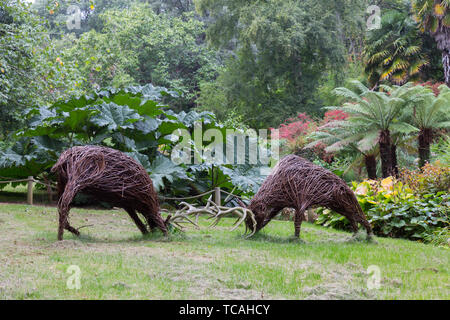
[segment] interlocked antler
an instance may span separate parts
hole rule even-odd
[[[198,219],[201,213],[210,215],[210,218],[215,218],[215,221],[209,227],[213,227],[217,225],[222,217],[231,213],[238,216],[238,220],[233,225],[231,231],[236,230],[249,216],[252,221],[254,227],[253,230],[256,230],[256,221],[252,211],[244,207],[235,207],[231,208],[222,206],[219,206],[212,201],[212,196],[210,196],[206,206],[197,208],[189,203],[183,202],[179,204],[183,206],[180,210],[177,210],[173,216],[169,216],[166,221],[182,230],[184,229],[180,224],[186,220],[198,228]],[[253,231],[246,237],[251,237],[255,231]],[[190,216],[195,216],[195,222],[190,217]],[[246,234],[248,230],[246,224]]]
[[[205,207],[196,208],[195,206],[186,202],[182,202],[179,204],[183,207],[176,211],[174,215],[169,215],[166,220],[166,224],[169,223],[177,227],[181,230],[184,228],[179,224],[184,222],[188,222],[192,224],[199,229],[198,222],[199,215],[204,213],[212,216],[213,217],[215,216],[215,212],[210,208],[212,202],[211,200],[212,196],[210,196]],[[195,216],[195,221],[193,221],[189,216]],[[182,221],[186,219],[188,221]]]
[[[252,221],[253,227],[253,231],[245,237],[247,238],[251,237],[256,231],[256,221],[253,213],[251,210],[244,207],[235,207],[231,208],[222,206],[217,206],[214,202],[213,204],[216,212],[217,212],[215,216],[215,220],[210,227],[213,227],[217,225],[222,217],[228,214],[232,213],[238,216],[237,221],[233,225],[232,229],[230,231],[236,230],[249,216]],[[247,225],[245,224],[246,227],[245,232],[246,234],[248,231]]]

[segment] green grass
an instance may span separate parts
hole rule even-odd
[[[82,236],[77,238],[66,232],[64,241],[56,242],[57,214],[55,207],[30,206],[17,204],[0,204],[0,299],[449,299],[449,249],[404,240],[377,238],[377,244],[350,240],[351,234],[331,230],[305,223],[302,227],[301,241],[293,239],[293,222],[273,221],[259,234],[250,239],[242,238],[243,227],[231,233],[229,229],[234,220],[225,218],[216,229],[207,229],[208,221],[202,220],[203,229],[189,229],[185,233],[175,232],[167,239],[158,233],[143,237],[127,215],[121,210],[99,210],[71,209],[71,222],[73,226],[94,225],[81,229]],[[75,264],[81,269],[81,289],[67,289],[68,274],[66,268]],[[371,265],[379,266],[381,273],[380,288],[369,290],[367,268]]]

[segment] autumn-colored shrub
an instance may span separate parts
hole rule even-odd
[[[301,113],[295,118],[290,118],[286,119],[284,123],[278,128],[279,132],[279,136],[281,139],[285,139],[290,142],[294,142],[298,137],[303,136],[307,133],[311,123],[312,123],[312,119],[305,113]]]
[[[432,90],[436,97],[437,96],[438,96],[440,92],[439,88],[442,84],[446,84],[443,82],[437,82],[433,83],[432,81],[426,81],[428,82],[420,83],[421,86],[428,87]]]
[[[332,121],[339,120],[345,120],[348,118],[348,114],[345,112],[341,110],[330,110],[325,113],[322,125],[323,125]]]
[[[400,172],[399,180],[408,185],[412,190],[416,194],[433,193],[442,191],[449,192],[450,188],[450,167],[443,165],[441,165],[440,161],[437,161],[432,164],[428,163],[420,169],[413,170],[409,170],[405,169]]]
[[[307,136],[314,131],[320,126],[322,126],[332,121],[341,120],[345,120],[348,116],[348,114],[340,110],[331,110],[326,112],[323,119],[313,120],[310,116],[305,113],[300,113],[294,118],[287,118],[284,123],[279,126],[279,137],[286,141],[285,148],[286,153],[296,154],[309,159],[309,160],[320,159],[328,163],[333,162],[333,154],[325,152],[326,145],[322,143],[318,143],[310,150],[304,150],[305,145],[309,143]]]

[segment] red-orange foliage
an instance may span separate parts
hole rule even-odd
[[[307,134],[310,125],[313,120],[305,113],[301,113],[295,118],[290,118],[286,119],[284,123],[278,128],[279,132],[279,136],[281,139],[285,139],[291,142],[296,139],[300,136]]]
[[[331,110],[326,112],[323,119],[313,120],[310,116],[305,113],[300,113],[296,118],[288,118],[278,129],[280,139],[284,139],[287,140],[289,147],[295,154],[295,150],[301,149],[306,142],[305,137],[318,127],[334,121],[344,120],[348,118],[348,114],[340,110]],[[326,145],[322,143],[319,143],[314,146],[313,151],[316,156],[327,162],[331,162],[333,158],[333,154],[328,153],[325,151]],[[271,130],[275,130],[272,127]]]
[[[426,87],[424,86],[431,88],[436,97],[437,96],[438,96],[440,92],[439,87],[440,86],[446,83],[440,82],[433,83],[432,81],[426,81],[428,82],[420,83],[420,85]]]

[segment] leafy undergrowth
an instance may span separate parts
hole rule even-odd
[[[377,238],[377,244],[352,239],[351,234],[304,223],[300,241],[292,238],[293,222],[273,221],[259,234],[248,240],[242,238],[243,227],[231,233],[228,229],[235,220],[225,218],[215,230],[207,229],[209,221],[201,220],[203,228],[199,230],[190,229],[185,232],[173,232],[168,239],[157,233],[143,237],[122,210],[96,210],[72,209],[71,222],[75,227],[88,226],[81,229],[82,236],[77,238],[66,232],[64,241],[56,242],[57,216],[55,208],[9,204],[0,206],[0,299],[372,299],[449,299],[449,249],[404,240]],[[77,265],[81,270],[80,289],[68,289],[67,282],[71,274],[66,272],[70,265]],[[366,281],[374,276],[366,273],[371,264],[380,268],[380,289],[369,289]]]
[[[377,235],[423,241],[437,245],[449,246],[449,230],[450,196],[448,189],[450,178],[450,169],[428,165],[423,168],[428,174],[420,174],[418,170],[413,174],[409,174],[405,180],[408,184],[391,177],[378,181],[370,180],[359,183],[353,182],[353,188],[360,205],[372,227],[375,234]],[[349,221],[344,217],[326,208],[320,208],[316,211],[320,214],[315,224],[346,230],[350,229]]]

